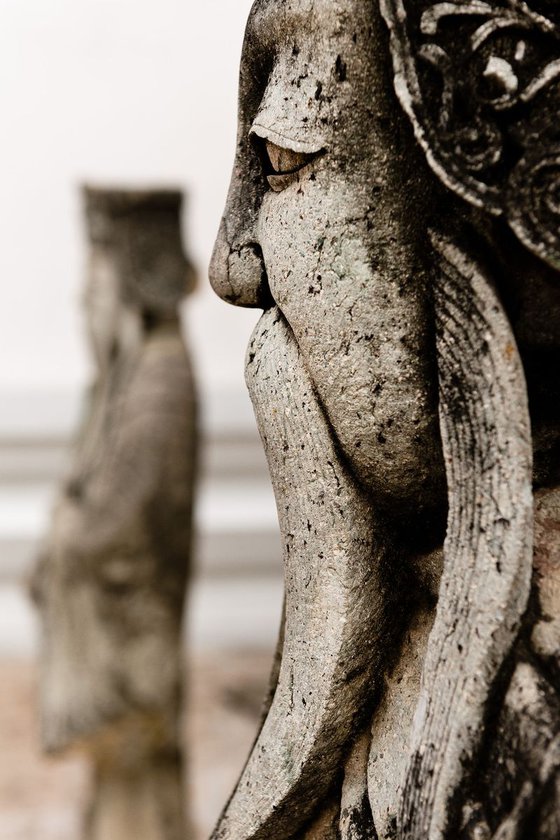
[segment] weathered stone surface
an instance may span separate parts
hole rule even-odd
[[[529,597],[532,562],[532,516],[530,424],[523,371],[509,323],[494,292],[478,267],[448,241],[435,239],[442,275],[435,285],[437,317],[441,431],[448,478],[449,507],[444,566],[435,621],[428,644],[411,744],[412,754],[402,805],[401,824],[404,835],[443,837],[453,824],[448,811],[464,780],[464,768],[470,765],[482,734],[485,712],[495,681],[514,640]]]
[[[178,718],[181,695],[180,629],[189,562],[195,460],[195,402],[191,369],[180,330],[177,305],[193,283],[193,272],[184,255],[180,239],[180,193],[142,193],[86,189],[85,198],[91,250],[85,306],[97,371],[69,474],[54,509],[51,528],[35,573],[34,590],[43,625],[40,697],[43,747],[54,754],[74,747],[86,751],[93,763],[96,783],[86,833],[89,840],[133,837],[138,840],[173,840],[184,837],[184,806],[181,791],[181,746],[178,740]]]
[[[403,840],[554,837],[560,688],[557,666],[557,488],[560,483],[560,299],[558,251],[558,107],[560,103],[560,47],[557,5],[549,0],[433,3],[426,0],[257,0],[250,14],[241,65],[239,123],[235,169],[210,271],[213,287],[226,301],[265,309],[248,349],[247,378],[273,481],[285,547],[286,609],[281,664],[270,708],[245,769],[214,835],[218,838],[397,838]],[[504,767],[492,778],[492,761]]]

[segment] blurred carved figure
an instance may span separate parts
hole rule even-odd
[[[85,832],[86,840],[182,840],[186,837],[179,723],[181,703],[181,623],[189,563],[196,452],[195,401],[190,363],[181,334],[178,305],[194,284],[194,272],[182,250],[180,230],[181,194],[174,191],[140,192],[84,189],[90,249],[85,309],[97,372],[70,471],[54,510],[51,530],[35,572],[34,591],[41,613],[43,633],[41,688],[42,743],[51,754],[78,747],[92,759],[94,791]]]
[[[250,341],[245,373],[274,484],[284,548],[286,604],[267,717],[214,834],[215,840],[460,840],[554,840],[560,836],[560,138],[560,5],[554,0],[256,0],[250,14],[241,62],[238,141],[229,196],[211,266],[211,281],[219,296],[234,304],[265,309]]]

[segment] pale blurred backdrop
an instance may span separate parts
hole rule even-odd
[[[68,442],[76,425],[82,395],[91,371],[83,330],[81,303],[85,250],[78,185],[84,181],[100,185],[177,186],[189,192],[184,228],[186,246],[199,270],[199,289],[185,306],[185,330],[196,364],[204,432],[203,473],[197,510],[198,570],[190,602],[187,637],[201,672],[218,672],[225,661],[234,684],[236,656],[242,655],[248,685],[254,677],[243,653],[252,650],[258,659],[254,679],[258,681],[275,637],[281,604],[281,565],[274,502],[243,379],[244,350],[259,313],[229,307],[214,296],[207,282],[207,267],[227,190],[235,143],[237,76],[243,32],[250,0],[0,0],[0,286],[0,657],[8,669],[2,677],[0,732],[34,747],[27,724],[11,717],[16,693],[24,706],[32,700],[32,680],[25,669],[36,651],[36,630],[24,583],[38,539],[47,526],[51,497],[63,471]],[[64,829],[48,802],[31,813],[27,798],[32,797],[6,752],[0,753],[0,839],[72,840],[68,813]],[[210,794],[206,822],[218,806]],[[36,766],[28,772],[43,778]]]

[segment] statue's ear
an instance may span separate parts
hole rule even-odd
[[[503,216],[525,246],[554,267],[560,269],[560,31],[560,4],[553,0],[451,0],[445,3],[432,0],[380,0],[381,11],[389,28],[396,93],[413,126],[417,140],[423,148],[430,166],[448,188],[494,216]]]

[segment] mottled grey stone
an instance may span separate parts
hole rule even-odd
[[[215,840],[352,838],[552,840],[555,835],[558,671],[555,656],[559,607],[554,554],[560,518],[554,495],[560,482],[560,408],[559,166],[557,116],[560,99],[559,11],[555,2],[385,0],[257,0],[250,14],[241,64],[237,150],[228,200],[210,270],[212,286],[228,302],[265,309],[247,351],[247,379],[276,494],[286,570],[286,608],[276,689],[251,755],[215,832]],[[527,661],[534,667],[547,726],[522,739],[533,750],[531,765],[521,751],[511,752],[530,704],[508,713]],[[505,781],[491,778],[491,756],[507,755],[511,765]]]

